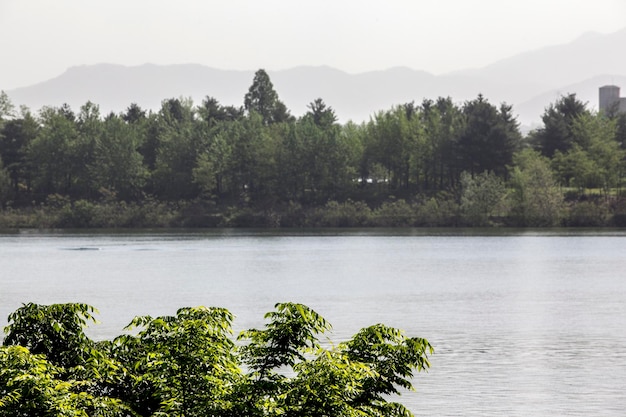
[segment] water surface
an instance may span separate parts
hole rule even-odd
[[[436,349],[431,370],[415,378],[417,393],[406,393],[399,399],[418,416],[591,416],[623,416],[626,401],[626,233],[589,231],[513,232],[426,231],[406,229],[305,232],[232,231],[133,233],[17,233],[0,235],[0,326],[6,325],[6,315],[24,303],[86,302],[98,308],[101,323],[88,329],[90,336],[100,339],[116,337],[134,316],[174,314],[178,307],[202,305],[226,307],[236,315],[235,331],[262,325],[262,317],[276,302],[290,301],[308,304],[333,324],[332,341],[343,340],[364,326],[380,322],[404,329],[409,336],[427,337]]]

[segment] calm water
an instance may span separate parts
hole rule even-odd
[[[218,231],[199,233],[112,234],[28,233],[0,235],[0,326],[6,325],[6,316],[23,302],[86,302],[98,308],[101,323],[88,329],[91,336],[100,340],[118,335],[134,315],[173,315],[178,307],[199,305],[228,307],[236,316],[235,331],[262,325],[262,315],[280,301],[303,302],[316,310],[334,325],[333,341],[343,340],[362,327],[379,322],[404,329],[408,335],[428,338],[436,349],[430,372],[417,375],[415,393],[407,393],[398,399],[419,416],[623,416],[626,409],[626,232],[599,233],[551,232],[522,232],[494,235],[452,234],[411,231],[355,231],[319,234]]]

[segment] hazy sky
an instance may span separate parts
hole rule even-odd
[[[71,66],[106,62],[126,65],[196,63],[225,69],[276,70],[301,65],[327,65],[352,73],[403,66],[439,74],[459,69],[484,66],[511,55],[549,45],[569,42],[589,31],[609,33],[626,27],[626,0],[276,0],[0,0],[0,89],[6,90],[47,80],[60,74]]]

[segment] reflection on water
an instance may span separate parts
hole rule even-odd
[[[23,302],[86,302],[100,309],[100,324],[88,330],[94,338],[110,338],[120,333],[133,316],[173,314],[179,306],[212,305],[229,308],[236,316],[236,331],[262,324],[262,316],[280,301],[302,302],[314,308],[334,325],[333,341],[344,340],[363,326],[379,322],[404,329],[408,335],[427,337],[436,348],[430,371],[415,378],[417,393],[406,393],[400,400],[418,415],[459,416],[619,416],[626,407],[626,322],[626,236],[623,232],[529,231],[428,231],[409,229],[399,231],[377,230],[290,232],[220,231],[185,233],[136,233],[114,234],[29,233],[0,235],[0,325],[6,325],[6,316]]]

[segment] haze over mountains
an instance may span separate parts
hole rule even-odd
[[[302,67],[268,72],[281,99],[295,116],[305,113],[307,104],[320,97],[335,110],[341,122],[352,120],[356,122],[366,121],[377,111],[389,109],[393,105],[414,101],[419,104],[424,98],[433,99],[442,96],[449,96],[456,102],[474,99],[480,92],[493,104],[510,103],[521,124],[528,127],[539,123],[544,108],[564,94],[574,93],[592,109],[597,108],[598,88],[606,83],[623,87],[622,97],[626,92],[626,28],[610,34],[589,33],[567,44],[553,46],[523,53],[478,69],[471,69],[440,75],[399,67],[386,70],[352,74],[328,67]],[[130,67],[108,64],[71,67],[58,77],[30,86],[6,91],[16,105],[26,105],[35,111],[46,105],[57,106],[67,102],[76,110],[89,100],[99,105],[102,113],[121,112],[134,102],[146,109],[158,110],[162,100],[173,97],[191,97],[198,105],[206,95],[217,98],[222,104],[241,106],[256,70],[242,71],[222,70],[194,64],[160,66],[149,64]],[[418,46],[413,53],[420,53]]]

